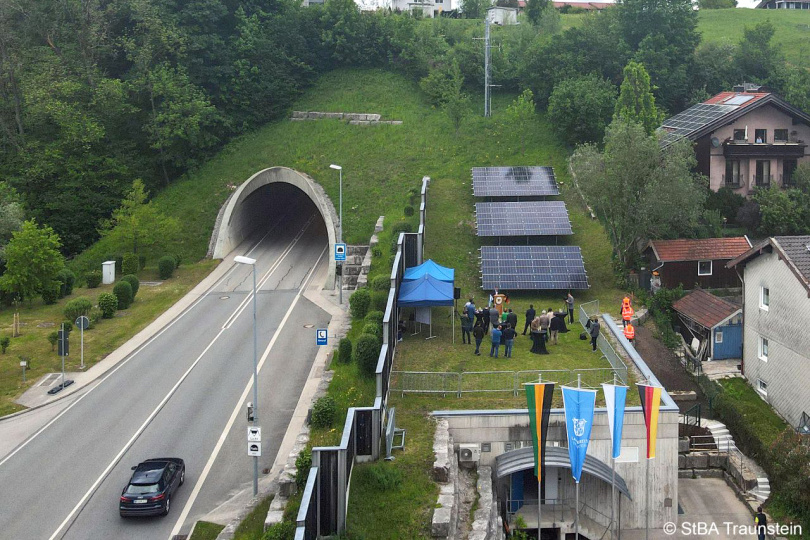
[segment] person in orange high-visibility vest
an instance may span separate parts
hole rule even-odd
[[[634,343],[635,334],[635,330],[633,324],[628,322],[624,329],[624,334],[627,339],[631,344]]]
[[[623,303],[621,311],[623,321],[623,325],[626,327],[630,322],[634,314],[634,311],[629,302]]]

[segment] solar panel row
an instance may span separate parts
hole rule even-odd
[[[478,167],[472,169],[474,195],[478,197],[547,196],[558,195],[559,191],[552,167],[535,167],[519,166],[517,167]]]
[[[573,235],[567,209],[563,201],[536,201],[534,202],[502,202],[476,203],[477,233],[479,237],[508,236]]]
[[[481,251],[481,264],[483,288],[488,289],[498,288],[518,290],[537,289],[565,290],[580,290],[589,288],[588,280],[579,246],[482,246]]]

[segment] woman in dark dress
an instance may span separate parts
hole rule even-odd
[[[545,343],[541,336],[541,322],[540,317],[536,317],[532,322],[530,326],[531,330],[531,336],[533,344],[530,352],[537,354],[549,354],[546,348]]]

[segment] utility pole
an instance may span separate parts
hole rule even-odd
[[[484,19],[485,25],[485,29],[484,38],[472,38],[475,39],[483,39],[485,52],[484,59],[484,117],[491,117],[491,88],[494,86],[501,86],[491,84],[492,77],[491,72],[491,43],[490,22],[488,14]]]

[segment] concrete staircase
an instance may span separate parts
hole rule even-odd
[[[728,429],[723,423],[715,420],[705,420],[701,423],[710,431],[719,451],[727,451],[732,455],[740,453],[733,438]],[[771,492],[769,480],[763,470],[755,463],[749,459],[746,464],[746,467],[756,474],[756,486],[746,492],[747,494],[755,499],[760,503],[764,503],[770,496]]]

